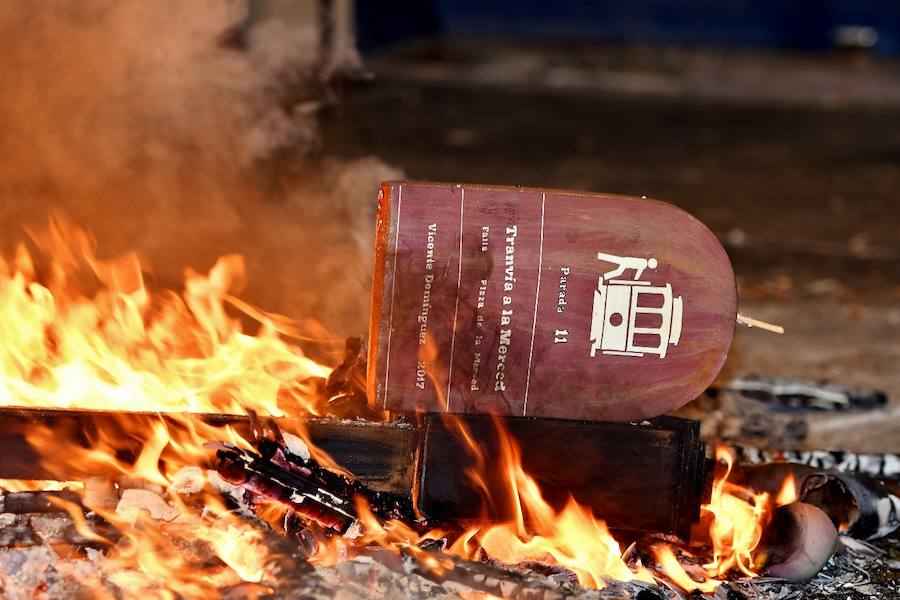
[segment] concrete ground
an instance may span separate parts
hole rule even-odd
[[[723,376],[757,373],[814,378],[885,390],[891,398],[887,410],[864,413],[819,414],[809,417],[806,446],[900,453],[900,100],[897,66],[845,58],[822,60],[769,57],[703,55],[702,60],[664,52],[614,61],[598,50],[572,67],[571,57],[556,51],[516,53],[503,45],[482,57],[467,46],[462,50],[424,51],[390,55],[370,61],[376,81],[349,89],[324,122],[325,152],[346,158],[375,154],[412,178],[569,188],[647,196],[672,202],[700,218],[719,236],[731,256],[738,279],[741,312],[785,326],[785,336],[740,328]],[[548,84],[563,65],[566,85]],[[620,78],[611,77],[610,61],[619,66]]]

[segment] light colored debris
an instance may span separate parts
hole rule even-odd
[[[199,493],[203,490],[206,480],[203,471],[200,467],[192,466],[186,466],[178,470],[173,477],[172,483],[167,490],[170,494],[175,493],[183,495],[187,495]]]
[[[221,477],[216,470],[206,470],[206,477],[212,488],[223,494],[234,497],[234,492],[241,487],[233,484],[232,484]]]
[[[854,551],[862,555],[873,556],[873,557],[884,556],[885,551],[877,547],[870,543],[855,539],[846,535],[842,535],[839,540],[841,545]]]
[[[3,584],[3,591],[4,597],[10,600],[33,599],[33,591],[45,580],[48,570],[56,564],[59,558],[49,546],[33,546],[32,547],[13,549],[0,549],[0,580]]]
[[[172,521],[180,515],[180,511],[168,503],[159,495],[150,490],[140,489],[128,489],[123,491],[121,499],[116,508],[116,514],[133,525],[140,517],[141,513],[146,513],[155,520],[162,521]]]
[[[43,542],[48,543],[52,540],[57,540],[63,537],[64,531],[72,525],[72,521],[68,514],[54,513],[47,514],[36,514],[31,516],[30,523],[33,530],[40,538]]]
[[[161,495],[164,491],[163,486],[146,480],[140,477],[127,475],[118,481],[119,485],[120,497],[124,491],[130,489],[139,489],[151,491]]]
[[[310,460],[311,454],[308,446],[304,440],[297,436],[289,433],[283,433],[285,445],[291,453],[305,460]]]

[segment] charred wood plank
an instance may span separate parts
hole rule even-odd
[[[71,444],[75,443],[87,448],[101,438],[112,436],[123,449],[118,456],[121,461],[132,462],[149,436],[152,424],[163,418],[171,428],[183,427],[184,420],[173,416],[155,414],[53,409],[0,408],[0,479],[47,479],[76,480],[98,475],[117,475],[113,472],[97,472],[96,467],[84,468],[68,463],[63,468],[47,457],[64,456],[71,451]],[[373,489],[408,494],[413,479],[419,436],[415,428],[405,423],[383,423],[321,419],[309,419],[303,422],[312,442],[330,455],[343,467]],[[251,424],[247,417],[236,415],[202,414],[195,417],[210,425],[221,426],[229,425],[243,435],[249,435]],[[38,451],[28,441],[29,430],[39,426],[49,428],[55,435],[42,441],[46,445]],[[289,418],[280,422],[286,431],[291,431]]]
[[[631,424],[506,417],[503,423],[521,446],[524,469],[536,479],[548,501],[560,508],[571,494],[614,528],[685,534],[699,515],[699,508],[706,486],[705,446],[699,439],[698,422],[668,417]],[[484,500],[466,473],[476,462],[456,431],[448,427],[440,415],[426,415],[420,428],[406,423],[383,423],[311,419],[304,422],[312,442],[370,488],[402,495],[418,494],[418,505],[427,517],[437,520],[471,520],[484,516]],[[5,408],[0,411],[0,479],[75,479],[109,474],[68,462],[62,468],[46,457],[63,457],[70,453],[72,441],[87,447],[100,436],[114,436],[129,443],[118,458],[133,461],[156,420],[167,419],[172,427],[183,427],[183,420],[147,413],[120,413],[74,410],[37,410]],[[484,472],[498,476],[488,482],[492,499],[487,517],[504,520],[512,515],[504,509],[510,505],[507,487],[500,482],[499,445],[495,424],[490,418],[472,415],[459,417],[487,458]],[[227,415],[197,415],[208,424],[229,425],[244,433],[252,426],[247,417]],[[29,428],[39,425],[50,427],[54,434],[38,452],[27,443]],[[286,431],[291,431],[289,421],[280,421]]]
[[[652,531],[669,531],[684,535],[699,517],[699,508],[706,486],[705,444],[699,440],[699,422],[669,417],[634,424],[505,417],[502,423],[520,444],[523,467],[538,483],[548,501],[559,509],[571,494],[578,502],[589,506],[613,528]],[[477,463],[451,421],[445,421],[440,415],[429,415],[426,420],[420,476],[419,507],[430,517],[437,519],[474,519],[482,515],[482,495],[466,473]],[[503,467],[499,458],[499,440],[495,424],[491,418],[468,416],[462,420],[487,462],[484,473],[497,475],[487,480],[492,502],[489,517],[505,521],[513,516],[509,490],[501,478]]]
[[[75,492],[67,490],[59,491],[35,491],[15,492],[0,494],[0,513],[24,514],[37,513],[59,513],[65,511],[61,507],[61,503],[66,503],[73,506],[82,507],[81,497]]]

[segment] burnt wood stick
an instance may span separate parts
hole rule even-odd
[[[31,491],[4,493],[0,494],[0,513],[24,514],[35,513],[59,513],[64,512],[60,501],[83,508],[81,498],[77,493],[70,490],[63,490],[59,491]]]
[[[224,480],[243,489],[251,504],[260,498],[280,503],[304,518],[343,535],[358,521],[356,499],[363,499],[372,513],[383,523],[392,519],[400,520],[410,525],[431,526],[417,515],[408,494],[400,495],[372,490],[356,479],[325,469],[313,459],[294,455],[281,442],[265,439],[258,443],[259,454],[225,443],[219,444],[217,452],[218,462],[217,471]]]
[[[339,497],[320,487],[253,454],[245,453],[236,448],[228,447],[217,451],[220,462],[217,468],[219,474],[227,481],[235,485],[240,485],[250,494],[277,502],[313,521],[342,535],[357,521],[351,498]]]
[[[570,494],[614,528],[684,534],[697,518],[708,480],[704,445],[699,439],[699,423],[667,416],[639,423],[613,423],[513,417],[504,417],[504,425],[520,444],[524,469],[538,481],[547,500],[560,509]],[[310,419],[305,422],[312,442],[371,489],[409,496],[416,488],[418,504],[426,517],[438,520],[474,520],[484,516],[482,497],[470,481],[467,471],[475,462],[455,428],[446,426],[441,415],[426,415],[420,428],[404,423],[383,423]],[[44,458],[71,454],[71,439],[85,446],[102,434],[132,440],[132,447],[119,458],[133,459],[141,447],[140,431],[149,436],[150,426],[159,415],[65,410],[36,410],[0,408],[0,478],[74,480],[104,473],[70,464],[62,471]],[[484,452],[484,473],[500,476],[499,442],[494,422],[490,418],[470,415],[458,417]],[[507,489],[498,479],[487,478],[493,502],[486,517],[501,520],[509,518]],[[39,453],[25,441],[28,428],[37,425],[51,426],[56,433]],[[197,415],[209,424],[227,424],[247,433],[251,426],[249,418],[229,415]]]

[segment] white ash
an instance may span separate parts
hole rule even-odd
[[[66,515],[54,513],[43,515],[38,514],[31,516],[30,523],[33,530],[45,543],[62,538],[64,533],[72,524],[71,519]]]
[[[3,594],[11,600],[33,598],[34,591],[42,585],[46,579],[49,570],[54,566],[58,559],[56,553],[48,546],[36,546],[16,549],[0,549],[0,577],[3,583]]]
[[[900,595],[900,570],[892,568],[888,553],[900,551],[900,539],[881,540],[878,545],[860,542],[844,537],[844,551],[836,554],[816,577],[804,583],[790,583],[771,578],[744,579],[727,584],[726,590],[730,588],[736,589],[748,600],[856,600],[873,599],[896,600]]]
[[[141,489],[128,489],[123,492],[120,501],[116,508],[116,514],[123,519],[133,525],[137,522],[141,514],[145,513],[155,520],[164,521],[171,521],[175,519],[181,514],[179,510],[165,501],[161,496],[149,490]]]
[[[297,436],[289,433],[283,433],[283,439],[288,450],[293,454],[305,460],[308,460],[312,457],[308,446],[304,440]]]
[[[118,480],[119,495],[122,496],[126,490],[135,489],[145,490],[159,495],[163,493],[164,489],[162,485],[147,480],[142,477],[129,475],[126,475]]]
[[[190,495],[199,493],[203,490],[206,480],[203,470],[200,467],[192,466],[181,467],[173,476],[171,485],[166,490],[170,494]]]
[[[82,501],[84,505],[93,509],[103,509],[115,507],[119,499],[116,487],[112,480],[103,476],[94,476],[85,480]]]

